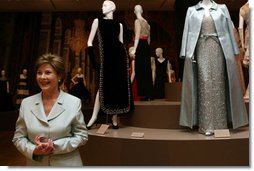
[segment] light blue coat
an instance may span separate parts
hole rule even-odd
[[[16,123],[16,130],[13,139],[13,143],[17,148],[27,159],[27,165],[33,166],[37,165],[40,166],[44,165],[61,166],[83,166],[82,161],[78,149],[79,146],[83,145],[87,142],[88,138],[88,134],[83,115],[81,109],[81,101],[77,98],[62,91],[61,90],[59,96],[48,116],[45,115],[43,105],[41,93],[32,96],[24,99],[22,102],[20,109],[19,117]],[[42,157],[33,158],[33,152],[35,148],[35,144],[34,140],[37,135],[42,135],[52,139],[54,144],[56,148],[54,154]]]
[[[238,75],[236,66],[235,55],[239,54],[239,50],[234,35],[232,22],[226,5],[214,3],[210,9],[210,14],[213,18],[218,36],[224,55],[226,62],[228,80],[229,88],[229,94],[227,97],[229,116],[228,115],[229,122],[232,122],[234,129],[248,124],[248,118],[245,104],[244,103],[241,90],[240,81]],[[195,50],[199,36],[201,28],[202,21],[204,14],[204,8],[200,6],[200,2],[196,5],[188,8],[186,16],[181,48],[180,57],[185,59],[183,78],[183,82],[181,102],[180,125],[185,126],[192,128],[193,126],[198,124],[197,107],[197,78],[196,67],[193,63],[192,58],[194,58]]]

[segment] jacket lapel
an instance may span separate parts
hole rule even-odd
[[[64,94],[61,90],[58,98],[56,102],[52,108],[47,118],[48,121],[53,119],[57,117],[66,110],[64,109],[63,104],[64,98]]]
[[[40,120],[46,123],[47,123],[47,119],[44,111],[43,106],[41,95],[41,93],[39,93],[36,98],[35,103],[33,108],[32,106],[31,112]]]

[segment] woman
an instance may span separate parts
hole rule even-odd
[[[235,129],[248,124],[248,120],[246,108],[244,103],[239,79],[236,67],[235,58],[239,51],[233,32],[232,22],[227,8],[225,4],[220,5],[210,0],[202,0],[196,5],[188,9],[186,16],[185,25],[183,35],[180,57],[185,58],[182,92],[181,102],[180,125],[192,128],[196,125],[199,126],[199,132],[208,136],[214,134],[214,130],[219,129],[227,129],[230,124]]]
[[[150,26],[146,20],[142,17],[143,10],[141,5],[136,5],[134,8],[134,12],[137,18],[135,21],[134,32],[135,30],[135,37],[134,42],[133,49],[131,53],[132,56],[135,56],[135,71],[137,83],[137,90],[138,96],[142,96],[146,97],[142,100],[151,100],[152,94],[153,85],[152,78],[151,61],[150,48],[149,43],[150,45]]]
[[[102,11],[105,17],[101,19],[95,18],[92,24],[90,33],[87,44],[90,52],[92,52],[93,46],[93,41],[96,34],[97,33],[99,45],[100,62],[99,81],[99,89],[96,95],[93,113],[91,118],[87,125],[88,129],[92,127],[97,118],[100,109],[106,114],[112,116],[112,125],[113,129],[119,129],[117,115],[129,113],[133,106],[131,87],[129,72],[129,63],[128,58],[123,42],[123,28],[121,24],[113,19],[113,12],[115,11],[116,7],[113,1],[105,0],[102,7]]]
[[[64,82],[64,63],[62,58],[58,56],[50,54],[45,54],[38,58],[35,65],[36,69],[36,80],[42,92],[26,98],[22,101],[19,114],[19,117],[16,123],[16,130],[13,139],[13,143],[17,148],[27,159],[27,165],[34,166],[50,165],[53,166],[82,166],[82,161],[78,149],[82,145],[86,143],[88,139],[88,135],[81,108],[81,103],[79,99],[60,90],[59,86]]]

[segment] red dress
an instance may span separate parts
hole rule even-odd
[[[132,83],[133,100],[136,101],[141,101],[139,100],[143,97],[137,95],[137,84],[136,77],[134,77],[134,79]],[[130,75],[132,75],[133,69],[133,65],[130,65]]]

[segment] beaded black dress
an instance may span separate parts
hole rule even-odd
[[[18,81],[17,90],[16,106],[18,108],[19,108],[23,99],[29,96],[28,80],[28,77],[22,78],[24,77],[20,77]]]
[[[129,71],[129,63],[128,58],[125,47],[119,40],[120,27],[120,23],[114,20],[108,19],[99,19],[99,24],[97,32],[98,39],[99,45],[100,63],[99,78],[99,92],[100,106],[102,111],[107,114],[123,114],[127,113],[131,110],[134,105],[133,104]]]

